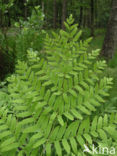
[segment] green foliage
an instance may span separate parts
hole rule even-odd
[[[116,68],[117,66],[117,49],[116,52],[114,56],[109,62],[109,66],[112,68]]]
[[[53,0],[46,1],[46,0],[41,1],[37,0],[32,0],[34,1],[28,0],[21,1],[7,0],[1,0],[0,3],[0,9],[2,12],[0,15],[0,16],[4,23],[5,21],[4,25],[8,26],[10,20],[10,25],[13,25],[14,22],[19,21],[19,17],[21,19],[25,19],[29,16],[31,15],[32,9],[37,5],[41,5],[44,10],[46,19],[45,20],[45,27],[50,28],[52,28],[53,24]],[[80,17],[81,13],[80,9],[81,7],[83,8],[82,25],[83,26],[86,24],[86,26],[90,27],[90,15],[91,1],[89,0],[76,0],[72,1],[68,1],[67,4],[67,17],[70,13],[74,14],[76,22]],[[94,21],[96,26],[101,27],[105,27],[107,24],[108,19],[110,14],[111,4],[111,0],[95,0],[94,3]],[[62,9],[62,5],[63,1],[59,0],[57,0],[56,3],[57,6],[56,9],[57,14],[56,15],[57,20],[56,23],[59,28],[61,27],[61,22]],[[83,24],[84,22],[85,24]],[[36,20],[35,21],[36,23]]]
[[[90,48],[89,46],[88,51],[95,50],[96,49],[100,49],[101,50],[103,45],[104,37],[104,33],[101,33],[101,29],[100,31],[95,31],[95,34],[97,34],[93,39],[91,43],[90,44]]]
[[[13,49],[11,49],[10,47],[9,51],[7,50],[8,46],[7,48],[8,44],[6,44],[10,42],[13,43],[14,43],[14,41],[12,42],[13,41],[11,40],[6,40],[3,34],[1,32],[0,34],[0,80],[3,80],[5,77],[7,75],[12,72],[13,72],[14,66],[14,57],[13,53],[14,55]],[[13,44],[12,47],[13,48]]]
[[[1,75],[0,77],[4,78],[5,75],[10,72],[13,72],[14,68],[15,65],[18,59],[22,60],[26,60],[27,52],[28,49],[31,48],[38,51],[38,55],[41,55],[41,51],[43,47],[43,39],[45,35],[44,29],[43,31],[42,28],[44,20],[44,15],[39,6],[35,7],[35,12],[33,9],[31,17],[29,17],[27,21],[20,21],[19,23],[15,23],[15,26],[14,31],[6,30],[6,28],[5,27],[5,31],[0,33],[0,53],[1,51],[0,58],[0,65]]]
[[[105,73],[104,73],[106,76],[113,77],[114,81],[113,79],[113,85],[111,91],[110,89],[110,94],[111,98],[113,98],[117,97],[117,92],[116,94],[117,88],[117,73],[116,75],[117,71],[117,68],[112,68],[108,67],[105,71]]]
[[[82,37],[81,35],[82,40],[86,39],[90,37],[91,31],[89,28],[85,28],[83,29],[82,27]]]
[[[15,22],[17,23],[15,23],[16,27],[20,27],[18,26],[25,28],[26,29],[30,29],[28,28],[33,29],[41,30],[44,22],[44,15],[41,9],[40,10],[40,6],[35,6],[33,10],[32,9],[32,13],[30,17],[29,16],[27,21],[22,21],[21,19],[19,23]]]
[[[9,9],[13,9],[12,8],[14,4],[14,0],[5,1],[5,2],[2,0],[0,2],[0,18],[1,18],[0,22],[1,26],[9,25],[8,24],[7,14]],[[7,20],[6,21],[6,19],[7,19]]]
[[[106,65],[104,61],[97,61],[96,59],[99,53],[99,50],[92,51],[91,53],[87,53],[87,48],[91,39],[88,39],[83,42],[78,40],[83,32],[77,30],[77,24],[73,25],[74,20],[71,15],[65,24],[66,31],[61,30],[58,34],[53,32],[53,36],[51,39],[47,34],[45,41],[45,58],[39,58],[36,52],[28,50],[28,62],[19,61],[16,67],[16,73],[8,78],[9,85],[8,86],[8,91],[10,104],[10,108],[1,107],[0,112],[0,154],[3,156],[24,156],[22,155],[31,156],[69,155],[72,156],[88,155],[83,152],[85,143],[90,148],[92,144],[105,146],[109,147],[117,145],[116,125],[117,123],[117,114],[103,114],[103,116],[95,115],[99,107],[105,103],[105,97],[109,97],[108,91],[111,87],[112,83],[112,78],[103,77],[101,76]]]
[[[105,27],[107,25],[110,14],[111,6],[112,1],[110,0],[105,0],[101,1],[103,0],[98,0],[97,11],[97,16],[98,16],[95,22],[99,23],[98,24],[98,26]]]
[[[24,28],[21,33],[22,34],[18,34],[18,37],[16,41],[16,55],[17,59],[24,60],[28,59],[26,58],[27,54],[27,50],[30,48],[33,48],[34,50],[38,50],[38,54],[40,55],[40,51],[41,51],[43,47],[43,43],[44,33],[37,30],[32,29],[28,29]]]
[[[1,9],[3,13],[8,11],[9,8],[13,6],[14,0],[9,0],[9,2],[7,3],[2,3],[4,2],[0,1],[0,11]]]
[[[11,104],[9,102],[9,98],[7,86],[5,80],[4,82],[0,82],[0,107],[6,106],[9,107],[8,105]]]
[[[36,5],[35,10],[32,11],[32,13],[31,17],[29,17],[27,21],[22,21],[21,19],[19,23],[15,23],[16,27],[21,27],[21,33],[18,34],[16,42],[16,50],[17,58],[21,60],[25,60],[26,58],[27,53],[25,52],[29,49],[27,48],[33,48],[34,50],[38,50],[40,52],[42,49],[43,45],[44,31],[42,31],[42,27],[44,22],[44,15],[39,6],[37,6]]]

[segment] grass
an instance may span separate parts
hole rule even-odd
[[[101,49],[103,44],[104,39],[104,35],[100,35],[95,37],[94,37],[91,43],[90,48],[91,49],[95,50],[96,49]]]
[[[104,29],[96,29],[94,33],[94,38],[93,38],[91,43],[89,49],[90,50],[100,49],[101,50],[103,43],[104,39],[105,31]]]

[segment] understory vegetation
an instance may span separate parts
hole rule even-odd
[[[50,2],[44,0],[37,2],[37,0],[32,1],[28,0],[24,1],[24,6],[21,1],[10,0],[8,3],[1,1],[0,6],[1,19],[0,22],[0,156],[88,156],[107,155],[105,156],[117,155],[117,50],[115,50],[113,57],[108,59],[101,54],[102,49],[107,31],[105,27],[109,17],[110,6],[111,0],[97,1],[90,0],[86,1],[74,0],[70,0],[66,9],[66,0],[55,0]],[[63,5],[62,11],[61,15],[61,5]],[[52,12],[54,17],[52,22]],[[77,16],[79,20],[77,25]],[[96,150],[92,151],[94,146]],[[106,6],[103,9],[102,5]],[[52,2],[54,11],[52,9]],[[15,11],[17,14],[13,15]]]

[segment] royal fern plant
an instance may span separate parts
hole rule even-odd
[[[98,146],[115,147],[116,149],[117,143],[117,113],[107,113],[100,116],[98,109],[102,106],[105,101],[107,96],[109,96],[108,91],[112,85],[112,78],[103,77],[101,76],[106,65],[105,61],[99,61],[97,58],[99,54],[99,50],[92,51],[90,54],[87,50],[91,38],[84,41],[80,41],[80,37],[82,32],[78,30],[77,24],[73,24],[74,21],[71,15],[65,23],[66,31],[61,30],[58,34],[53,32],[53,37],[46,36],[44,53],[45,53],[44,58],[39,58],[35,51],[28,50],[28,61],[26,62],[19,61],[17,65],[15,74],[8,78],[8,84],[9,107],[6,105],[2,105],[0,109],[0,156],[73,156],[87,156],[93,154],[83,152],[85,145],[91,149],[93,143],[97,148]]]

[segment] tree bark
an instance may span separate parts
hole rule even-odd
[[[107,31],[105,37],[103,46],[101,51],[102,57],[103,55],[106,59],[107,57],[107,60],[113,57],[114,55],[115,49],[117,45],[117,0],[113,0],[112,3],[112,9],[110,15],[109,21],[107,27]]]
[[[2,9],[0,9],[0,27],[4,27],[4,14]],[[1,1],[1,5],[3,5],[3,0]]]
[[[42,0],[42,10],[44,13],[45,9],[44,0],[43,2]]]
[[[3,25],[3,14],[1,10],[0,11],[0,27],[4,26]]]
[[[56,29],[57,23],[57,4],[56,0],[54,0],[53,3],[53,28]]]
[[[64,22],[66,19],[67,6],[67,0],[63,0],[62,7],[62,28],[64,31],[65,27]]]
[[[80,6],[80,14],[79,23],[79,27],[83,26],[82,25],[83,17],[83,6]]]
[[[94,11],[95,9],[94,13],[95,15],[94,16],[95,26],[98,27],[97,23],[98,15],[98,8],[97,10],[98,6],[98,2],[99,1],[95,0],[95,6],[94,4],[95,8]]]
[[[91,36],[94,36],[94,0],[91,0]]]
[[[24,0],[24,17],[26,21],[27,19],[27,7],[26,0]]]
[[[10,10],[8,8],[8,14],[7,12],[8,20],[8,25],[6,26],[10,27],[11,25],[11,21],[10,14]]]

